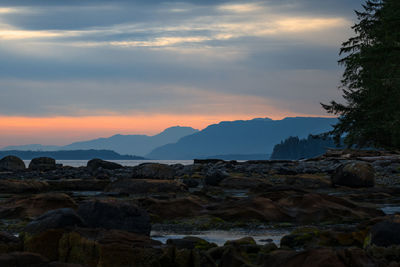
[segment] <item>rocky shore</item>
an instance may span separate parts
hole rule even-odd
[[[147,163],[132,167],[125,167],[118,164],[97,159],[89,161],[86,167],[75,168],[58,164],[52,158],[36,158],[27,166],[18,157],[8,156],[0,160],[0,266],[88,266],[92,267],[135,266],[280,266],[400,266],[400,154],[376,151],[333,150],[318,158],[296,161],[249,161],[195,160],[193,165]],[[280,233],[278,238],[259,238],[250,234],[237,239],[215,242],[208,236],[201,234],[220,231],[251,233],[251,232]]]

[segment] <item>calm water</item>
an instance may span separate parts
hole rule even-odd
[[[109,160],[109,161],[118,163],[124,166],[136,166],[143,163],[153,163],[174,164],[179,164],[188,165],[193,164],[193,160]],[[56,163],[59,163],[64,165],[65,166],[79,167],[88,165],[87,164],[88,160],[57,160]],[[25,165],[29,167],[30,160],[24,160]]]
[[[253,237],[255,241],[259,244],[265,244],[269,242],[272,242],[279,246],[281,238],[287,234],[291,231],[287,229],[283,229],[277,230],[278,229],[255,230],[247,230],[244,229],[240,230],[236,230],[226,231],[220,230],[206,231],[202,231],[190,233],[178,233],[158,231],[151,231],[151,238],[155,240],[161,241],[162,243],[166,243],[167,239],[171,239],[182,238],[186,236],[191,236],[198,237],[217,244],[218,246],[222,246],[226,241],[231,240],[236,240],[245,237]]]

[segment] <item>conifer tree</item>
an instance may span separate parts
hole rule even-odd
[[[328,104],[321,104],[328,113],[339,115],[339,120],[330,133],[338,142],[345,133],[345,142],[348,146],[385,148],[390,149],[400,149],[400,0],[368,0],[363,7],[363,12],[355,11],[359,22],[352,27],[356,35],[343,43],[340,52],[344,57],[339,60],[339,64],[345,67],[340,89],[342,90],[345,103],[340,103],[333,101]]]

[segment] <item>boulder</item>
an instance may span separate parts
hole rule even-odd
[[[51,210],[38,217],[27,225],[24,230],[24,231],[32,234],[42,232],[49,229],[59,229],[72,228],[80,226],[84,226],[84,223],[82,219],[73,209],[69,208],[63,208],[61,209]]]
[[[170,193],[187,192],[187,186],[180,182],[172,180],[161,180],[139,179],[119,179],[106,187],[105,192],[116,192],[122,194],[138,194],[161,193]]]
[[[68,262],[79,263],[85,266],[105,266],[109,267],[136,266],[150,267],[153,266],[164,266],[153,262],[158,262],[161,252],[159,248],[162,243],[152,240],[147,236],[137,234],[118,230],[90,229],[77,229],[76,231],[64,234],[59,242],[59,260],[63,262]]]
[[[99,159],[93,159],[89,161],[88,160],[87,167],[89,170],[89,171],[93,172],[99,169],[100,168],[107,170],[112,170],[119,169],[123,168],[123,166],[119,164],[114,162],[106,161]]]
[[[29,193],[38,193],[49,190],[49,186],[48,183],[43,181],[29,180],[12,180],[8,179],[6,180],[0,179],[0,193],[14,193],[18,194]]]
[[[176,170],[171,166],[165,164],[153,163],[144,163],[134,167],[133,170],[133,178],[139,178],[156,179],[160,179],[167,180],[174,179],[176,175]]]
[[[0,254],[5,253],[7,253],[20,250],[22,249],[22,244],[20,240],[16,237],[12,235],[5,232],[0,232]]]
[[[87,201],[79,205],[78,213],[83,219],[88,227],[94,228],[117,229],[135,233],[149,235],[151,228],[150,219],[146,211],[141,209],[135,205],[120,201],[100,201],[96,200],[94,201]]]
[[[186,185],[187,187],[191,188],[195,188],[199,186],[200,184],[199,179],[189,178],[184,178],[183,180],[182,178],[182,183]]]
[[[56,164],[55,159],[47,157],[38,157],[40,158],[36,158],[32,159],[29,165],[29,169],[37,171],[45,171],[54,170],[57,168]]]
[[[346,164],[340,165],[335,171],[331,178],[332,185],[337,186],[346,186],[356,188],[369,187],[373,187],[375,184],[375,176],[374,169],[371,164],[364,162],[352,162]]]
[[[77,205],[73,199],[67,195],[63,193],[46,193],[30,196],[20,196],[13,198],[6,200],[8,201],[3,202],[0,208],[0,218],[26,218],[39,216],[47,211],[62,208],[77,208]]]
[[[18,171],[22,171],[26,169],[25,163],[19,158],[15,156],[7,156],[1,159],[0,160],[0,171],[11,171],[13,172]]]
[[[228,177],[229,177],[229,175],[226,171],[216,168],[211,168],[206,172],[205,179],[204,181],[206,185],[214,186],[218,186],[222,180],[223,180]]]
[[[400,245],[400,216],[397,215],[390,219],[382,221],[374,225],[371,230],[371,244],[378,245],[376,246],[388,247],[394,245]]]

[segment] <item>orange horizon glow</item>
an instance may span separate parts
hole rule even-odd
[[[188,115],[166,114],[146,115],[124,116],[95,116],[73,117],[59,116],[61,117],[34,117],[12,116],[0,116],[0,148],[12,145],[38,144],[49,145],[66,145],[73,142],[93,139],[103,137],[108,137],[117,134],[139,134],[154,135],[159,133],[168,127],[177,126],[186,126],[201,130],[210,125],[218,123],[222,121],[246,120],[263,117],[268,117],[275,120],[290,116],[314,116],[316,115],[302,114],[283,113],[269,116],[263,115],[246,114],[242,115]]]

